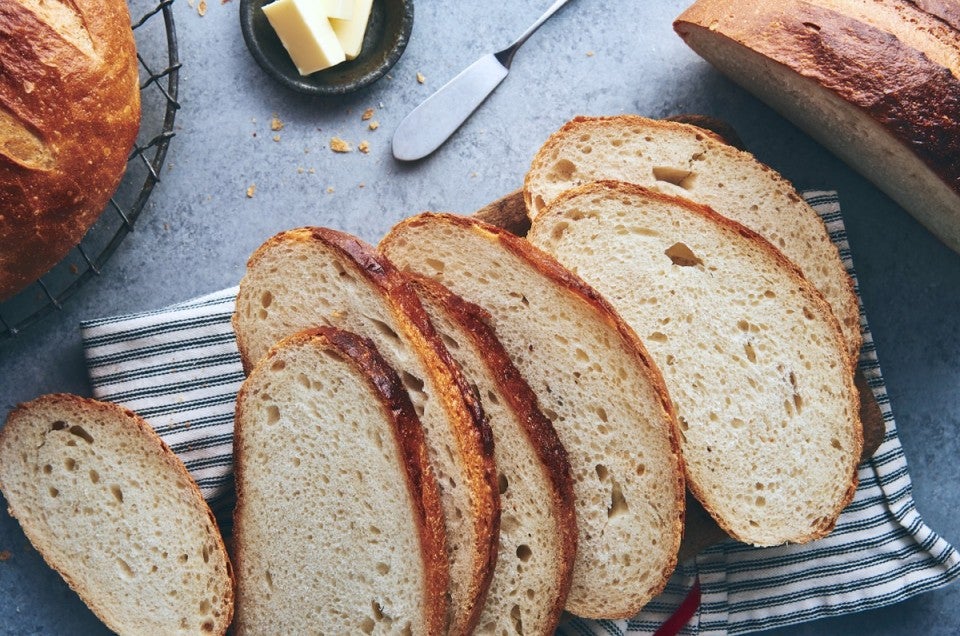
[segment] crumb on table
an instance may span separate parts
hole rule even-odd
[[[333,137],[330,141],[330,147],[332,151],[340,153],[346,153],[351,151],[351,147],[349,143],[342,139],[338,137]]]
[[[256,184],[251,184],[246,190],[246,197],[249,198],[253,198],[255,193],[256,188]]]
[[[417,82],[421,84],[424,84],[426,79],[424,75],[420,72],[417,72],[416,77]]]
[[[368,124],[368,126],[369,130],[373,131],[378,129],[380,125],[378,121],[374,120]]]
[[[369,143],[365,140],[360,142],[358,146],[358,150],[363,153],[368,153],[370,149]]]
[[[272,117],[270,126],[272,131],[279,131],[283,129],[284,124],[275,113]]]
[[[361,117],[362,120],[365,121],[369,120],[373,117],[374,113],[374,109],[371,107],[372,108],[367,108],[363,113]]]

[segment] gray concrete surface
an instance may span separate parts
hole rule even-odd
[[[685,2],[576,0],[553,19],[517,55],[509,78],[447,145],[423,162],[401,166],[390,157],[389,137],[398,122],[411,108],[482,53],[504,47],[545,9],[547,0],[456,2],[418,0],[413,36],[406,53],[388,77],[365,91],[340,99],[305,98],[274,85],[247,53],[238,29],[238,1],[209,0],[205,17],[185,0],[174,4],[183,70],[177,130],[159,184],[138,224],[99,277],[84,287],[62,310],[0,348],[0,416],[19,402],[53,390],[89,394],[78,329],[79,320],[159,307],[237,283],[248,255],[267,237],[280,230],[306,224],[329,225],[375,241],[398,219],[424,209],[468,212],[518,187],[531,157],[546,137],[572,115],[633,112],[655,117],[681,113],[705,113],[729,120],[759,158],[782,172],[800,188],[833,188],[839,191],[862,291],[913,479],[916,503],[927,522],[952,543],[960,543],[960,321],[960,260],[870,184],[747,93],[727,81],[685,47],[669,26]],[[96,634],[105,629],[28,545],[16,523],[0,512],[0,550],[10,554],[0,565],[0,634]],[[952,634],[960,632],[960,586],[951,586],[892,607],[778,631],[782,634]],[[370,144],[370,153],[333,154],[327,146],[331,137]],[[370,132],[360,113],[373,107],[380,129]],[[279,132],[269,130],[274,115],[285,123]]]

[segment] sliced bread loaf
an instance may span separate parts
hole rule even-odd
[[[751,155],[726,144],[714,134],[686,124],[622,115],[613,117],[576,117],[551,136],[535,157],[525,180],[524,195],[530,217],[534,218],[565,190],[595,180],[611,179],[634,183],[706,205],[760,234],[797,265],[829,302],[842,327],[852,369],[858,359],[861,340],[858,302],[852,282],[819,216],[796,192],[791,184]]]
[[[855,490],[862,441],[857,399],[839,325],[820,294],[781,253],[752,231],[700,205],[622,182],[595,182],[564,193],[537,217],[527,237],[597,288],[644,340],[662,371],[678,414],[688,486],[725,531],[743,542],[766,546],[817,539],[828,533]]]
[[[449,631],[453,634],[468,633],[478,620],[497,554],[499,503],[491,434],[477,398],[441,342],[409,281],[372,247],[347,234],[323,228],[305,228],[284,232],[270,239],[251,256],[239,292],[233,322],[243,362],[248,370],[277,341],[298,331],[324,324],[342,328],[371,339],[390,366],[397,370],[425,429],[431,463],[440,483],[450,566],[450,592]]]
[[[382,241],[381,248],[398,266],[441,282],[461,297],[484,308],[499,340],[536,395],[541,408],[550,419],[568,453],[574,485],[578,531],[578,547],[567,611],[586,617],[630,617],[663,588],[674,568],[683,518],[683,481],[675,420],[662,380],[635,334],[597,293],[551,258],[511,233],[473,219],[445,214],[421,214],[398,224]]]
[[[324,327],[295,334],[277,344],[256,366],[242,386],[237,399],[234,449],[237,493],[234,534],[237,581],[237,634],[443,634],[446,615],[448,576],[443,518],[438,486],[429,465],[423,431],[400,377],[381,357],[371,341],[334,328]]]
[[[119,406],[66,394],[46,395],[13,409],[0,433],[0,489],[33,546],[107,626],[117,634],[225,634],[233,613],[233,581],[231,567],[214,517],[184,466],[142,418]]]
[[[465,301],[435,281],[416,276],[413,281],[424,306],[451,355],[460,366],[480,397],[493,434],[501,505],[501,520],[498,557],[487,599],[476,629],[475,634],[520,634],[549,636],[555,632],[570,586],[577,536],[573,488],[567,454],[550,422],[539,409],[537,399],[485,320],[486,312],[481,308]]]

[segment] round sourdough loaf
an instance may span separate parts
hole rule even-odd
[[[121,0],[75,0],[71,2],[45,2],[41,0],[0,0],[0,207],[0,301],[8,299],[41,276],[67,254],[99,216],[118,185],[139,127],[140,105],[136,51],[126,3]]]

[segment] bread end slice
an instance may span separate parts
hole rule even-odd
[[[11,412],[0,434],[0,489],[31,543],[109,628],[117,633],[168,634],[225,634],[233,613],[233,574],[214,516],[184,466],[145,421],[132,412],[117,405],[66,394],[50,394],[21,405]]]

